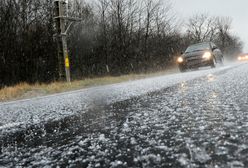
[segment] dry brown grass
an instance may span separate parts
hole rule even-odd
[[[94,86],[106,85],[109,84],[124,82],[125,81],[141,79],[154,76],[158,76],[177,72],[178,71],[174,68],[170,69],[170,70],[153,73],[145,74],[132,74],[115,77],[109,76],[97,78],[88,78],[71,82],[70,84],[65,82],[55,82],[48,84],[39,84],[39,83],[31,85],[26,83],[21,83],[15,86],[11,87],[6,87],[2,89],[0,89],[0,102],[3,102],[11,100],[16,100],[28,98],[32,98],[34,97],[47,95],[57,93],[68,91],[76,90]]]
[[[18,97],[23,94],[29,90],[30,90],[30,85],[26,83],[21,83],[12,87],[6,87],[0,90],[0,101],[4,101],[14,98]]]

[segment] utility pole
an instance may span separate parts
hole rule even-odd
[[[75,21],[81,21],[81,19],[76,18],[68,17],[67,12],[67,4],[66,0],[54,0],[54,20],[56,29],[56,33],[55,35],[57,42],[58,51],[59,69],[59,78],[62,79],[66,78],[67,83],[68,82],[71,82],[70,68],[70,64],[68,52],[67,41],[67,35],[70,28]]]

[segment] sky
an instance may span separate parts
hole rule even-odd
[[[171,0],[174,10],[177,14],[178,17],[182,19],[186,19],[198,13],[206,13],[210,15],[211,16],[228,16],[232,18],[232,32],[240,37],[241,39],[244,43],[244,52],[248,52],[248,0]]]

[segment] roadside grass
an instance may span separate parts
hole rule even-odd
[[[135,74],[124,75],[116,77],[111,76],[92,78],[84,78],[86,79],[72,81],[70,84],[65,82],[54,82],[49,84],[39,83],[34,84],[22,83],[16,85],[11,87],[5,87],[1,89],[0,90],[0,102],[5,102],[13,100],[18,100],[37,97],[42,96],[58,93],[69,91],[77,90],[90,87],[97,86],[112,84],[119,83],[127,81],[142,79],[152,77],[171,74],[178,72],[177,68],[173,68],[175,67],[162,71],[153,73]]]

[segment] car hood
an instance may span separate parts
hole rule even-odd
[[[186,53],[185,52],[183,56],[186,58],[190,57],[203,56],[205,52],[209,51],[207,50],[203,50],[205,51],[198,51]]]

